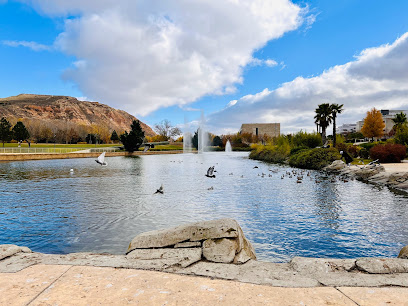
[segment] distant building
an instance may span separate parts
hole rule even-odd
[[[253,123],[249,124],[242,124],[241,128],[240,133],[249,133],[255,136],[263,136],[265,135],[269,137],[276,137],[280,136],[280,123]]]
[[[383,119],[384,124],[385,122],[385,127],[383,131],[385,135],[389,133],[392,129],[394,125],[394,123],[392,119],[394,119],[396,115],[400,113],[405,113],[408,117],[408,110],[382,110],[379,112],[381,112]],[[364,120],[360,121],[358,121],[357,124],[356,130],[357,132],[361,132],[362,127],[364,123]]]
[[[339,134],[345,134],[352,133],[356,132],[357,126],[357,124],[344,124],[342,125],[337,127],[336,129],[336,133]]]
[[[408,115],[408,111],[406,110],[381,110],[381,112],[385,126],[384,133],[387,134],[391,131],[394,125],[394,123],[392,119],[394,119],[396,115],[402,112]]]

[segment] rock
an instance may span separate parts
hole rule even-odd
[[[290,266],[296,271],[304,273],[308,275],[312,275],[316,274],[333,272],[346,271],[352,271],[355,267],[355,259],[340,259],[318,258],[294,257],[290,262]]]
[[[206,221],[188,224],[169,229],[152,231],[143,233],[135,237],[130,244],[127,253],[135,249],[156,248],[171,246],[173,246],[181,242],[206,240],[212,238],[234,238],[238,237],[240,228],[236,220],[230,219],[222,219],[216,220]]]
[[[173,266],[180,266],[184,268],[189,266],[194,263],[201,260],[202,256],[202,248],[181,248],[175,249],[165,248],[163,249],[136,249],[125,256],[129,259],[133,259],[146,261],[151,263],[154,268],[161,267],[159,268],[164,269]]]
[[[178,243],[173,247],[176,248],[185,248],[198,247],[202,247],[201,242],[197,241],[199,242],[186,242]]]
[[[203,242],[203,256],[208,260],[213,262],[222,263],[232,263],[238,250],[238,244],[236,239],[221,238],[219,239],[208,239]]]
[[[405,183],[408,179],[408,173],[406,172],[397,172],[389,174],[388,183],[392,185],[397,185],[403,183]]]
[[[381,258],[361,258],[356,261],[356,265],[359,270],[362,271],[373,274],[383,274],[404,273],[408,273],[408,260],[395,258],[387,258],[389,259]]]
[[[354,172],[355,176],[361,179],[367,179],[381,172],[385,172],[385,168],[383,166],[379,165],[369,165],[371,166],[366,166],[357,170]]]
[[[346,164],[341,160],[335,160],[332,164],[324,168],[323,170],[328,171],[339,171],[345,168],[346,166]]]
[[[4,244],[6,245],[0,245],[0,260],[15,255],[16,253],[23,252],[28,253],[32,251],[29,248],[25,247],[21,247],[14,245],[8,244]]]
[[[398,258],[403,259],[408,259],[408,245],[404,247],[403,247],[400,252],[398,256]]]
[[[206,221],[188,224],[165,230],[160,230],[143,233],[135,237],[130,244],[127,253],[128,254],[134,250],[143,249],[171,248],[178,249],[188,249],[202,246],[204,259],[205,258],[209,261],[224,263],[242,264],[252,259],[256,259],[255,251],[250,242],[246,239],[242,230],[237,221],[230,219],[221,219],[219,220]]]

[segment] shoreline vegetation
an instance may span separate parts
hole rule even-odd
[[[362,143],[358,145],[350,143],[346,143],[344,137],[337,135],[337,143],[334,148],[331,141],[327,143],[325,147],[322,146],[322,140],[320,134],[316,133],[308,133],[301,131],[295,134],[282,135],[278,137],[271,139],[265,144],[253,144],[251,147],[252,150],[249,156],[251,159],[280,164],[286,164],[296,168],[319,170],[331,164],[333,161],[342,159],[340,152],[347,155],[353,160],[350,164],[366,164],[376,159],[379,163],[399,163],[406,158],[407,146],[396,143],[394,139],[390,139],[385,142],[372,142]]]

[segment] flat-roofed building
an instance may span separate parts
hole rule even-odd
[[[408,111],[406,110],[381,110],[382,117],[385,124],[384,133],[387,134],[391,131],[394,126],[394,122],[395,121],[391,120],[395,118],[397,114],[403,113],[406,115],[408,115]]]
[[[242,124],[241,128],[240,133],[249,133],[255,136],[263,136],[265,135],[269,137],[276,137],[280,136],[280,123],[252,123],[248,124]]]
[[[337,127],[336,129],[336,133],[341,134],[345,134],[349,133],[356,132],[357,126],[357,124],[344,124],[342,125]]]

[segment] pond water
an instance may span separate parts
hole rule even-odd
[[[310,177],[305,170],[302,183],[297,183],[296,174],[291,178],[284,174],[294,169],[284,166],[272,165],[248,159],[248,153],[229,153],[219,152],[200,154],[156,155],[137,157],[107,157],[108,167],[99,166],[93,159],[50,160],[0,163],[0,244],[15,244],[29,247],[35,251],[50,253],[65,253],[87,251],[123,254],[132,238],[142,232],[170,227],[190,222],[228,217],[236,219],[243,229],[246,236],[253,244],[259,259],[274,262],[285,262],[294,256],[351,258],[360,257],[395,257],[403,246],[408,245],[408,196],[394,193],[388,189],[356,181],[345,182],[338,179],[326,178],[322,172],[310,171]],[[207,178],[205,174],[210,166],[215,166],[216,178]],[[165,194],[153,194],[162,184]]]

